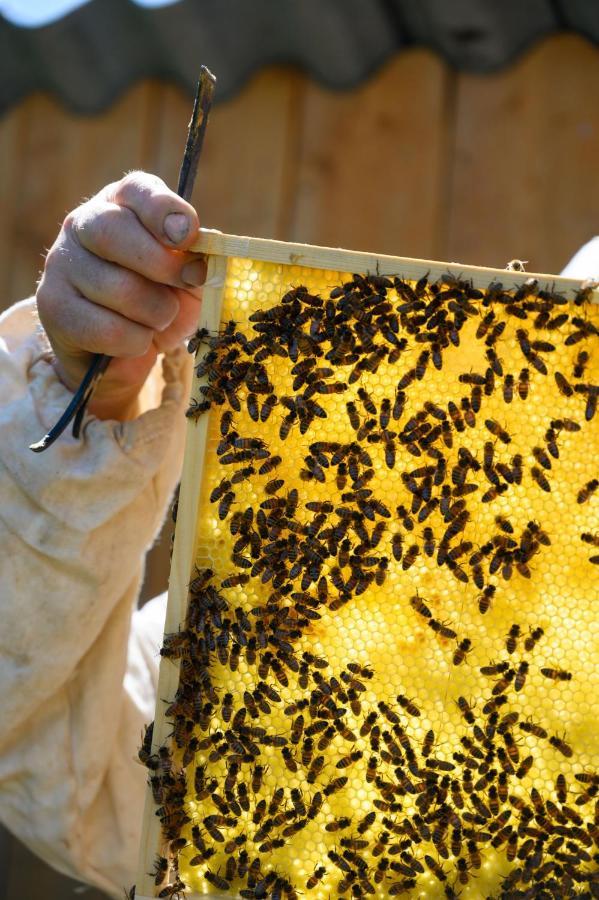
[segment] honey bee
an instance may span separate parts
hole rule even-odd
[[[185,413],[186,417],[196,421],[201,415],[209,410],[211,406],[211,400],[199,401],[192,399],[190,405]]]
[[[511,442],[511,436],[501,426],[496,420],[490,419],[485,419],[485,426],[491,433],[495,437],[499,438],[503,443],[507,444]]]
[[[549,482],[541,470],[536,466],[532,466],[530,471],[532,476],[534,480],[541,489],[546,492],[551,492],[551,486]]]
[[[185,885],[181,880],[179,876],[177,876],[175,882],[166,886],[159,892],[158,897],[161,898],[172,898],[176,897],[179,900],[185,890]]]
[[[585,486],[578,491],[577,498],[577,503],[580,504],[587,502],[599,486],[599,479],[595,478],[587,482]]]
[[[447,880],[446,874],[440,865],[428,854],[424,854],[424,860],[426,864],[429,869],[441,883]]]
[[[346,403],[346,408],[349,420],[352,427],[355,431],[358,431],[360,427],[360,417],[355,404],[352,400]]]
[[[572,678],[572,673],[562,669],[545,667],[540,670],[542,675],[550,680],[563,681],[570,681]]]
[[[537,461],[544,468],[548,470],[552,468],[551,462],[546,452],[540,447],[536,446],[532,450],[533,455]]]
[[[513,654],[516,649],[518,639],[521,633],[521,627],[517,624],[513,624],[510,628],[506,641],[506,649],[509,654]]]
[[[453,665],[461,665],[472,648],[472,643],[469,638],[465,638],[459,642],[453,655]]]
[[[585,369],[590,357],[588,351],[580,351],[577,356],[576,362],[575,362],[573,370],[573,378],[579,379],[583,377]]]
[[[493,585],[487,585],[479,596],[478,599],[479,612],[484,615],[489,610],[491,603],[496,591],[496,587]]]
[[[260,412],[260,421],[264,423],[268,420],[272,411],[278,402],[278,398],[274,394],[270,394],[266,399],[262,405]]]
[[[209,868],[205,870],[204,875],[205,878],[218,889],[224,891],[228,891],[230,887],[230,883],[223,877],[218,874],[213,872]]]
[[[553,458],[558,459],[560,454],[559,453],[559,449],[557,443],[557,436],[556,431],[552,428],[548,428],[545,434],[545,441],[547,445],[547,449]]]
[[[224,520],[227,516],[230,510],[232,504],[235,498],[235,493],[232,491],[227,491],[224,495],[220,501],[218,509],[218,513],[219,519]]]
[[[411,699],[407,697],[402,694],[399,694],[396,699],[399,704],[409,715],[417,717],[421,716],[421,711]]]
[[[506,374],[503,384],[503,397],[505,403],[511,403],[513,399],[514,389],[514,376],[511,374]]]
[[[562,395],[566,397],[570,397],[573,395],[574,391],[572,387],[568,381],[562,373],[558,371],[554,372],[554,378],[559,391]]]
[[[247,397],[246,402],[248,413],[250,417],[254,422],[258,422],[260,418],[258,400],[257,394],[250,392]]]
[[[336,793],[343,788],[347,784],[348,780],[348,776],[341,776],[330,781],[324,788],[323,792],[326,797],[329,797]]]
[[[374,782],[379,761],[377,756],[371,755],[368,761],[366,773],[366,781],[370,783]]]
[[[496,524],[500,527],[501,530],[509,534],[513,534],[514,530],[512,525],[509,520],[505,517],[500,515],[496,515],[495,520]]]
[[[466,722],[472,726],[475,722],[475,718],[474,714],[473,709],[466,699],[463,696],[459,696],[456,702],[461,713]]]
[[[391,401],[387,398],[383,398],[379,417],[379,424],[382,429],[387,429],[391,416]]]
[[[341,758],[336,764],[336,768],[340,769],[344,769],[348,767],[358,761],[363,755],[363,751],[357,750]]]
[[[518,377],[517,386],[518,394],[521,400],[526,400],[529,394],[530,378],[530,373],[527,367],[521,369]]]
[[[523,660],[519,665],[514,682],[514,688],[518,693],[523,687],[525,682],[529,667],[529,663]]]
[[[432,617],[427,623],[435,633],[440,634],[443,638],[450,639],[454,639],[457,637],[457,633],[443,622],[437,620]]]
[[[419,554],[419,548],[418,544],[412,544],[408,549],[402,560],[402,569],[406,571],[411,568]]]
[[[532,766],[534,761],[533,755],[529,755],[522,761],[516,772],[516,777],[519,779],[525,778]]]
[[[284,746],[281,751],[285,765],[288,770],[293,773],[297,773],[298,769],[297,763],[290,748]]]
[[[570,759],[573,755],[573,751],[569,744],[558,736],[554,735],[549,738],[549,743],[566,757]]]
[[[433,616],[429,608],[419,595],[416,594],[410,598],[410,603],[413,608],[423,617],[429,619]]]
[[[507,753],[512,763],[518,764],[519,760],[519,752],[518,747],[510,731],[507,731],[502,735],[506,746]]]
[[[528,720],[523,722],[519,722],[519,728],[526,733],[531,734],[536,737],[540,739],[546,739],[548,735],[547,731],[543,728],[535,723]]]
[[[160,886],[168,874],[170,865],[167,858],[157,855],[156,857],[154,870],[149,874],[154,877],[154,882],[156,886]]]
[[[311,876],[307,879],[306,884],[306,890],[313,890],[319,883],[323,878],[326,873],[326,867],[322,866],[316,866]]]

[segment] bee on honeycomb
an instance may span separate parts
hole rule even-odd
[[[483,291],[450,274],[436,280],[352,274],[230,258],[225,286],[222,325],[217,333],[203,331],[195,341],[197,385],[189,417],[209,416],[206,458],[199,497],[197,544],[185,622],[166,639],[162,654],[180,664],[179,687],[167,711],[173,728],[171,742],[154,754],[144,749],[164,840],[156,870],[156,896],[223,895],[247,898],[528,897],[598,896],[599,686],[598,627],[593,614],[599,561],[599,480],[597,476],[599,365],[599,313],[584,290],[571,300],[531,279],[519,288],[494,282]]]

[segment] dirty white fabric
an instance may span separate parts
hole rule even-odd
[[[159,529],[181,465],[189,357],[181,349],[164,362],[164,389],[160,406],[125,424],[87,419],[82,442],[65,437],[41,456],[26,450],[56,420],[70,398],[50,367],[32,302],[27,300],[0,317],[0,551],[1,555],[0,616],[0,819],[36,853],[56,868],[122,898],[122,888],[133,884],[142,818],[145,771],[135,760],[144,724],[152,720],[165,609],[164,595],[133,614],[140,583],[143,557]],[[581,248],[564,272],[571,278],[599,277],[599,238]],[[159,371],[150,378],[150,391],[161,380]]]
[[[143,559],[161,525],[181,467],[189,357],[183,347],[164,361],[162,403],[130,423],[102,422],[89,416],[80,442],[66,435],[39,456],[26,448],[54,423],[72,396],[56,379],[30,300],[0,316],[0,686],[0,819],[12,832],[55,868],[91,883],[119,897],[134,881],[146,771],[135,759],[144,724],[153,720],[158,661],[165,610],[164,598],[155,600],[132,616],[141,582]],[[152,379],[162,382],[159,370]]]

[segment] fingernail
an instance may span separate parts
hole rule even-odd
[[[195,287],[202,285],[204,283],[206,274],[206,262],[202,259],[198,259],[187,263],[181,270],[181,277],[184,283],[190,286]]]
[[[173,244],[179,244],[188,235],[190,224],[186,215],[179,213],[171,213],[166,216],[163,225],[165,234]]]

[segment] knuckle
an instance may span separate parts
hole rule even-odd
[[[82,209],[85,204],[83,204],[75,209],[68,212],[63,221],[62,230],[68,232],[76,231],[78,218],[78,212]]]
[[[63,250],[62,243],[59,238],[51,247],[46,254],[44,262],[44,274],[56,269],[60,266],[63,260]]]
[[[115,227],[119,214],[119,208],[110,206],[100,207],[91,204],[84,214],[80,215],[77,224],[77,232],[80,242],[87,248],[104,254],[108,253],[115,240]]]
[[[171,290],[163,286],[134,277],[130,279],[124,279],[121,300],[127,314],[139,324],[155,330],[160,331],[167,327],[175,317],[178,311],[179,305]]]
[[[133,194],[137,194],[145,197],[159,191],[163,191],[167,189],[164,181],[157,176],[140,170],[134,170],[124,175],[118,184],[116,195],[129,197]]]
[[[179,301],[172,290],[167,289],[162,292],[158,303],[156,303],[153,313],[154,327],[158,330],[162,330],[166,328],[175,320],[179,313],[180,307]]]
[[[36,300],[40,319],[57,316],[65,295],[64,285],[60,282],[50,273],[44,271],[37,286],[36,293]]]
[[[36,298],[40,319],[52,312],[55,297],[54,292],[50,289],[47,278],[43,275],[37,288],[36,294]]]
[[[144,173],[139,170],[134,170],[127,173],[116,183],[116,189],[115,193],[117,197],[143,188],[144,184]]]
[[[125,321],[115,316],[103,323],[101,330],[101,334],[98,335],[99,342],[106,346],[107,350],[111,355],[120,356],[127,355],[126,351],[130,343],[130,338],[128,334],[129,329]]]
[[[119,317],[113,317],[104,326],[102,337],[102,343],[106,345],[107,351],[112,355],[127,358],[143,355],[149,348],[152,338],[152,331],[144,326],[131,322]]]
[[[112,290],[116,298],[120,300],[126,307],[130,307],[137,303],[139,299],[140,291],[137,278],[130,272],[122,267],[118,266],[114,268],[113,277]]]
[[[81,239],[81,235],[89,231],[89,223],[101,207],[98,198],[94,197],[68,212],[63,221],[61,230],[56,242],[57,244],[63,242],[69,238],[77,243],[82,243]]]
[[[128,344],[126,356],[135,357],[140,356],[146,353],[152,343],[153,333],[151,329],[137,326],[131,335]]]

